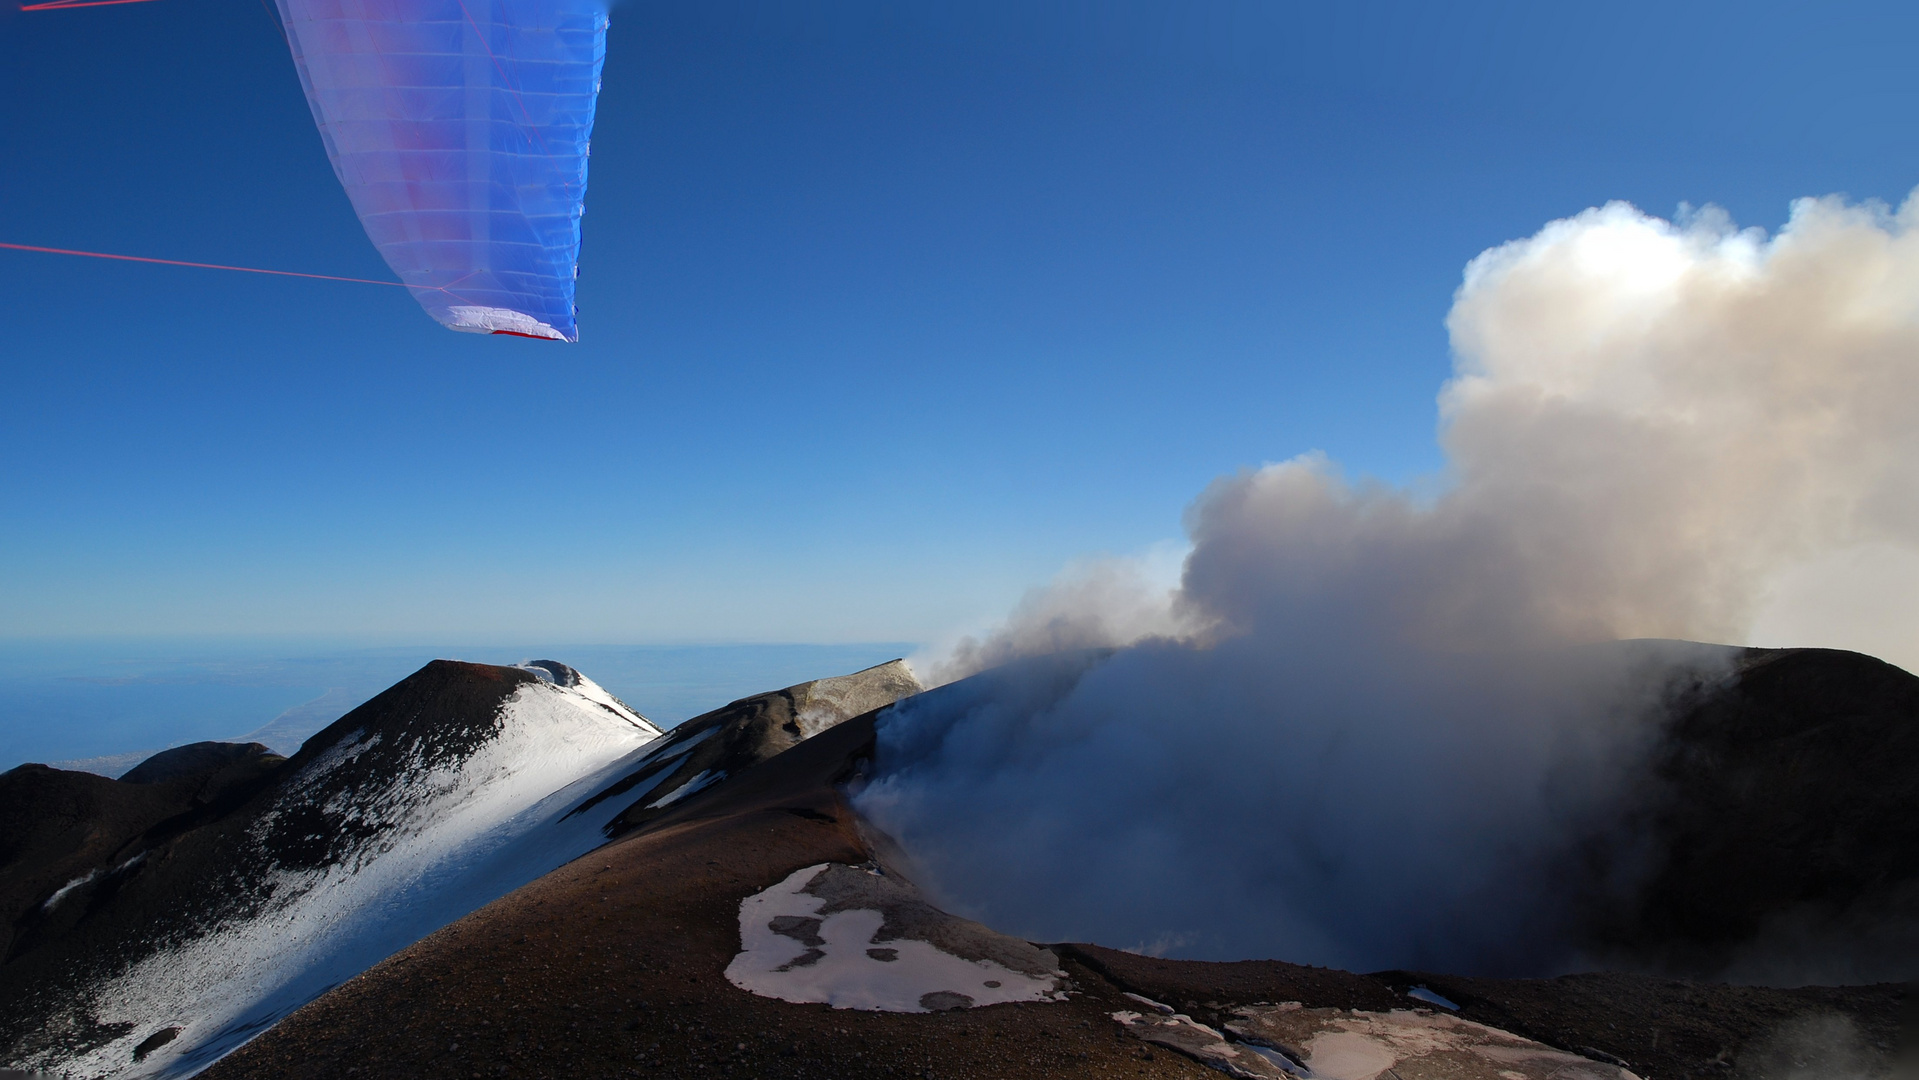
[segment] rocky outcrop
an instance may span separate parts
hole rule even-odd
[[[603,827],[607,837],[619,837],[655,820],[671,807],[850,718],[887,706],[923,689],[903,660],[894,660],[848,675],[811,681],[746,698],[681,723],[628,772],[583,801],[573,813],[586,813],[608,799],[625,798],[631,804]]]

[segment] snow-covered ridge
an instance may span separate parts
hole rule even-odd
[[[514,666],[519,670],[525,671],[549,684],[571,690],[608,711],[615,716],[659,733],[659,729],[643,716],[595,682],[569,666],[553,660],[533,660]]]
[[[562,664],[521,667],[539,679],[512,686],[489,717],[391,723],[374,716],[307,760],[270,795],[241,832],[239,862],[258,865],[258,872],[219,875],[235,891],[207,898],[210,915],[130,964],[97,974],[53,1022],[92,1032],[125,1025],[119,1036],[87,1046],[45,1045],[12,1063],[76,1077],[186,1076],[198,1071],[309,1000],[423,936],[605,842],[600,821],[625,805],[559,825],[560,818],[612,768],[643,754],[660,731],[619,700]],[[137,1059],[134,1050],[171,1029],[176,1035]]]

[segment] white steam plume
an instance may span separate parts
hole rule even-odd
[[[1115,654],[1030,663],[900,709],[882,724],[880,777],[860,796],[863,808],[908,845],[948,901],[1018,934],[1123,945],[1178,941],[1189,956],[1267,955],[1360,968],[1428,963],[1484,970],[1544,970],[1573,963],[1546,902],[1551,850],[1600,817],[1636,760],[1667,676],[1703,677],[1726,654],[1700,650],[1575,648],[1579,643],[1645,637],[1862,648],[1912,668],[1919,656],[1919,196],[1898,211],[1831,198],[1799,201],[1777,237],[1739,230],[1714,209],[1666,223],[1618,202],[1561,221],[1473,260],[1447,320],[1458,362],[1439,399],[1448,485],[1429,501],[1378,485],[1349,483],[1319,454],[1217,480],[1189,511],[1190,557],[1163,610],[1113,600],[1097,574],[1030,598],[1003,631],[950,657],[945,676],[1073,646],[1128,646]]]
[[[1202,629],[1175,601],[1179,568],[1187,549],[1160,544],[1137,556],[1108,556],[1074,562],[1045,587],[1028,591],[1004,624],[982,639],[967,635],[944,648],[910,660],[925,686],[936,686],[1024,657],[1135,642],[1148,637],[1191,637]]]

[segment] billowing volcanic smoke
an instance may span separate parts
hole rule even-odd
[[[1448,316],[1457,370],[1439,397],[1447,484],[1434,499],[1347,480],[1317,454],[1217,480],[1189,510],[1190,551],[1179,586],[1161,599],[1110,564],[1031,597],[1000,632],[932,666],[942,680],[1008,665],[904,705],[882,721],[878,777],[858,796],[862,810],[900,839],[947,902],[1009,932],[1209,958],[1266,956],[1359,969],[1418,967],[1512,973],[1560,970],[1584,961],[1570,926],[1596,896],[1631,886],[1632,860],[1573,870],[1565,853],[1613,819],[1634,787],[1664,704],[1723,675],[1733,651],[1626,638],[1854,647],[1912,665],[1919,655],[1919,200],[1919,196],[1897,212],[1830,199],[1801,201],[1778,236],[1738,230],[1714,210],[1666,223],[1620,203],[1589,211],[1474,259]]]

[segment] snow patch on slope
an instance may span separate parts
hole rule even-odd
[[[159,951],[95,987],[89,1010],[100,1023],[130,1025],[124,1036],[80,1058],[29,1063],[77,1076],[187,1076],[204,1068],[306,1002],[423,936],[604,843],[599,827],[618,807],[562,823],[562,816],[605,779],[644,754],[660,732],[608,694],[545,682],[523,686],[501,705],[499,732],[464,759],[431,769],[423,759],[397,772],[382,790],[340,792],[328,806],[371,835],[347,857],[321,869],[271,868],[264,901],[244,917]],[[293,798],[373,747],[381,737],[353,734],[310,764],[288,790]],[[137,1064],[132,1047],[172,1025],[182,1028],[179,1037]]]
[[[41,908],[43,912],[52,912],[65,897],[75,889],[87,884],[98,876],[98,870],[90,870],[84,875],[74,878],[58,889],[43,903]]]
[[[728,775],[725,771],[704,770],[666,795],[647,805],[646,809],[659,809],[673,804],[721,781]]]

